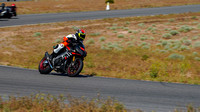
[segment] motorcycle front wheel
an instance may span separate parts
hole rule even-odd
[[[47,57],[42,57],[44,58],[40,61],[38,69],[41,74],[49,74],[52,70],[46,58]]]
[[[82,71],[83,67],[83,60],[80,58],[76,58],[74,62],[75,63],[72,63],[68,66],[67,71],[68,76],[73,77],[78,76],[81,71]]]

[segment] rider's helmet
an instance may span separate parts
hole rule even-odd
[[[80,29],[79,28],[75,34],[78,40],[79,40],[83,41],[85,38],[86,34],[84,30]]]
[[[3,11],[5,7],[5,3],[2,3],[1,5],[2,9]]]

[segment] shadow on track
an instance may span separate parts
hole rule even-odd
[[[8,21],[8,19],[1,19],[0,17],[0,21]]]
[[[6,21],[20,19],[16,17],[12,17],[14,18],[0,18],[0,21]]]
[[[16,17],[11,17],[13,18],[9,18],[10,20],[15,19],[20,19]]]
[[[79,75],[75,77],[71,77],[74,78],[86,78],[93,77],[93,75],[83,75],[79,74]],[[66,74],[62,73],[51,73],[47,75],[51,75],[62,76],[66,76],[70,77]]]

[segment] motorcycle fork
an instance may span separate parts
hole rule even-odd
[[[73,56],[72,62],[72,66],[74,66],[75,60],[75,56]]]

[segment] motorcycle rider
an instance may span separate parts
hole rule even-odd
[[[4,11],[5,7],[5,3],[2,3],[0,7],[1,7],[1,8],[0,12]]]
[[[63,42],[59,44],[57,44],[54,48],[53,52],[52,53],[49,57],[50,62],[53,63],[51,62],[54,57],[58,56],[58,54],[62,52],[62,49],[63,51],[65,47],[69,47],[71,44],[76,43],[80,43],[81,46],[82,44],[81,48],[82,46],[85,50],[84,44],[83,46],[83,41],[85,38],[86,34],[84,30],[80,29],[78,29],[75,34],[70,34],[64,37],[63,38]],[[73,55],[69,52],[68,55],[69,53],[68,57],[69,56]]]

